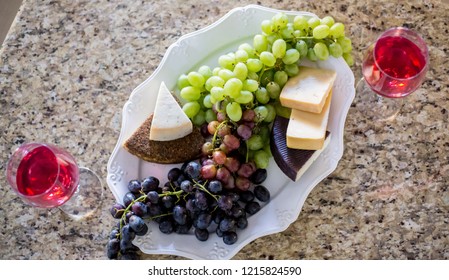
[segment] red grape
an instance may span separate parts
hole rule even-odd
[[[251,184],[248,178],[242,177],[243,176],[238,176],[235,180],[235,185],[238,189],[242,191],[246,191],[250,188]]]
[[[226,160],[226,162],[224,164],[230,172],[237,172],[240,166],[240,161],[233,157],[228,157]]]
[[[254,165],[250,162],[246,163],[244,163],[242,164],[237,172],[238,175],[243,177],[248,178],[254,173],[256,169]]]
[[[202,147],[202,154],[207,156],[211,154],[213,149],[213,144],[210,142],[205,142]]]
[[[219,126],[219,122],[217,121],[211,121],[208,125],[208,132],[212,135],[214,135],[216,131],[218,126]]]
[[[229,181],[230,176],[231,178],[231,174],[230,172],[227,168],[223,166],[224,167],[219,167],[216,173],[216,179],[220,181],[225,184],[227,184]]]
[[[252,130],[246,125],[242,124],[238,126],[237,130],[237,134],[244,140],[246,140],[250,138],[252,134]]]
[[[250,109],[246,110],[245,110],[242,115],[242,119],[245,121],[251,122],[253,121],[255,117],[255,113],[254,110]]]
[[[232,150],[238,149],[240,147],[240,143],[239,139],[235,136],[231,134],[227,135],[225,135],[223,139],[223,143],[227,146],[229,151]]]
[[[201,176],[205,179],[211,179],[215,178],[216,174],[217,174],[217,170],[214,164],[209,164],[201,167]]]
[[[225,163],[226,159],[226,155],[223,151],[219,150],[217,150],[213,152],[212,156],[215,163],[221,165]]]

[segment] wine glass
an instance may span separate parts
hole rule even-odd
[[[32,142],[23,144],[13,153],[7,164],[6,175],[8,181],[14,191],[21,197],[24,202],[32,206],[44,208],[53,208],[57,207],[72,218],[76,220],[89,216],[95,211],[101,200],[103,194],[101,182],[97,175],[87,168],[82,167],[78,167],[74,158],[66,151],[52,144],[40,143]]]
[[[429,58],[428,49],[426,43],[416,32],[404,27],[394,27],[383,32],[375,43],[370,46],[364,57],[362,65],[362,71],[363,77],[357,85],[356,91],[357,95],[356,106],[362,114],[371,119],[376,120],[391,120],[398,114],[403,104],[403,97],[407,96],[419,88],[425,78],[428,66]]]

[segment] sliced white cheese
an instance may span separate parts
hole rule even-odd
[[[159,141],[167,141],[179,139],[193,132],[193,126],[191,121],[182,109],[172,94],[166,86],[164,82],[161,82],[156,104],[149,136],[150,140]]]
[[[314,150],[318,150],[322,148],[324,144],[325,137],[330,109],[330,105],[332,97],[332,93],[330,93],[327,98],[321,113],[317,114],[294,109],[292,111],[287,129],[287,147],[294,149]]]
[[[316,150],[306,163],[297,171],[297,175],[296,176],[295,181],[298,181],[303,175],[310,167],[324,150],[330,142],[331,138],[331,135],[330,135],[326,138],[325,139],[322,148],[318,150]]]
[[[333,85],[336,78],[336,72],[332,70],[306,67],[300,67],[298,75],[289,79],[285,86],[284,86],[280,95],[280,101],[283,106],[294,109],[315,113],[321,113],[328,95]]]

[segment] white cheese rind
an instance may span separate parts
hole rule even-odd
[[[294,149],[314,150],[318,150],[323,147],[324,143],[328,120],[332,95],[330,92],[326,101],[322,111],[318,114],[292,109],[292,111],[287,129],[287,147]]]
[[[336,72],[332,70],[306,67],[300,67],[298,75],[289,79],[285,86],[284,86],[280,95],[280,103],[285,107],[315,113],[321,113],[328,95],[333,85],[336,78]]]
[[[149,136],[150,140],[159,141],[167,141],[179,139],[193,132],[193,126],[191,121],[182,109],[174,97],[166,86],[164,82],[161,82],[156,104]]]

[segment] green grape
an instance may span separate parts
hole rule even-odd
[[[207,109],[209,110],[206,110],[205,115],[205,119],[207,123],[210,123],[212,121],[218,120],[217,119],[216,113],[211,109]]]
[[[259,75],[256,73],[252,71],[248,71],[248,75],[247,78],[253,80],[258,81],[259,79]]]
[[[187,101],[195,101],[199,99],[201,95],[201,92],[199,88],[191,86],[188,86],[181,89],[180,94],[183,99]]]
[[[295,63],[296,64],[291,64],[285,65],[284,70],[290,78],[291,77],[296,76],[299,72],[299,68],[297,64]]]
[[[265,65],[269,67],[271,67],[275,65],[276,61],[276,59],[272,53],[267,51],[263,51],[260,55],[260,61]]]
[[[305,30],[307,30],[309,26],[308,23],[308,19],[305,17],[301,15],[296,15],[293,21],[293,23],[294,29],[299,30],[307,31]]]
[[[303,40],[299,40],[296,44],[295,48],[297,49],[300,55],[300,57],[305,57],[307,56],[308,48],[307,43]]]
[[[294,64],[299,60],[300,56],[300,54],[298,50],[293,48],[291,48],[287,50],[285,55],[282,60],[286,65],[293,64]]]
[[[317,61],[318,59],[313,48],[309,48],[308,50],[307,57],[309,60],[313,61]]]
[[[274,42],[275,41],[279,39],[282,39],[282,36],[281,35],[277,33],[275,33],[268,35],[267,38],[269,44],[273,44]]]
[[[261,105],[254,108],[255,115],[256,113],[255,120],[256,122],[260,122],[264,120],[267,117],[268,113],[268,109],[263,105]]]
[[[278,99],[280,95],[281,89],[281,87],[276,82],[272,81],[266,85],[266,89],[268,94],[270,98],[274,99]]]
[[[292,27],[287,27],[281,30],[281,34],[282,38],[287,39],[292,39],[294,36],[294,28]]]
[[[276,112],[277,115],[286,118],[290,118],[291,113],[291,109],[283,106],[278,102],[277,101],[274,105]]]
[[[226,113],[231,120],[235,122],[241,121],[240,120],[242,116],[242,109],[239,103],[235,102],[231,102],[227,104],[226,109]]]
[[[235,78],[235,74],[231,70],[227,69],[222,69],[218,72],[218,76],[224,80],[225,81],[226,81],[232,78]]]
[[[192,123],[197,126],[200,126],[205,123],[206,119],[205,121],[205,112],[200,110],[192,119]]]
[[[211,96],[212,95],[209,94],[205,95],[203,100],[203,104],[205,108],[212,108],[213,104],[211,101]]]
[[[343,37],[345,34],[345,28],[344,24],[340,23],[335,23],[330,27],[329,34],[330,36],[334,38],[336,38]]]
[[[184,88],[184,87],[191,86],[191,85],[188,80],[188,78],[186,74],[181,74],[178,79],[177,82],[178,89],[180,89],[180,90]]]
[[[259,103],[264,104],[268,103],[270,99],[270,97],[266,88],[262,87],[259,87],[255,93],[255,95],[256,99]]]
[[[343,57],[346,62],[349,66],[351,66],[355,63],[354,62],[352,55],[349,53],[343,53]]]
[[[212,87],[216,86],[217,87],[223,87],[225,83],[225,82],[221,77],[214,75],[210,77],[206,82],[207,83],[209,82]]]
[[[226,69],[233,70],[233,69],[235,65],[235,59],[228,55],[222,55],[218,58],[218,62],[221,67]]]
[[[270,154],[269,154],[264,150],[260,149],[262,150],[257,150],[253,156],[254,162],[255,163],[257,168],[261,168],[263,169],[267,168],[269,164]]]
[[[264,35],[258,34],[254,36],[253,43],[254,49],[259,53],[266,51],[268,47],[268,41],[266,36]]]
[[[264,71],[260,78],[260,82],[262,86],[266,86],[270,81],[273,81],[274,75],[274,71],[273,69],[269,69],[271,70]]]
[[[244,44],[239,45],[238,50],[243,50],[248,54],[248,58],[254,58],[255,56],[255,50],[251,45],[247,43],[242,43]]]
[[[188,72],[187,78],[190,84],[195,87],[200,88],[204,85],[205,81],[205,78],[200,73],[193,71],[189,73]]]
[[[253,134],[247,141],[246,143],[248,148],[251,150],[256,151],[262,149],[264,144],[263,140],[261,136],[257,134]]]
[[[248,70],[252,72],[258,72],[262,69],[263,65],[263,64],[259,59],[253,58],[249,58],[246,63]]]
[[[267,104],[265,105],[268,111],[267,117],[264,120],[264,122],[270,123],[273,122],[276,116],[276,111],[273,105],[269,104]],[[269,140],[269,136],[268,134],[268,138]]]
[[[328,25],[321,24],[319,25],[313,29],[313,36],[314,38],[320,40],[318,39],[323,39],[327,37],[329,35],[329,31],[330,29]]]
[[[223,89],[224,89],[224,94],[233,98],[237,98],[240,94],[240,92],[242,89],[243,85],[242,81],[237,78],[232,78],[227,81],[226,82]]]
[[[263,20],[261,23],[261,28],[264,33],[268,35],[272,34],[273,32],[273,24],[271,20]]]
[[[271,133],[270,129],[267,124],[266,126],[265,124],[259,126],[259,132],[257,134],[261,136],[263,144],[265,145],[265,144],[269,143],[270,139],[270,133]],[[274,117],[273,118],[274,120]]]
[[[218,76],[219,71],[223,68],[219,67],[216,67],[212,70],[212,73],[214,76]]]
[[[241,104],[247,104],[253,102],[254,96],[252,92],[244,90],[242,90],[241,92],[240,90],[240,95],[236,98],[233,100]]]
[[[330,44],[328,48],[329,48],[329,53],[334,57],[338,58],[342,56],[343,52],[342,48],[340,44],[336,42],[334,42]]]
[[[248,59],[248,53],[244,50],[237,50],[235,53],[235,60],[238,62],[246,62]]]
[[[277,14],[273,16],[272,20],[275,31],[278,31],[286,27],[288,23],[288,18],[286,14],[284,13],[277,13]]]
[[[274,75],[274,82],[275,82],[282,88],[288,80],[288,76],[286,72],[284,71],[276,71]]]
[[[320,42],[319,42],[317,43],[316,43],[313,49],[315,53],[317,58],[321,60],[325,60],[328,59],[329,53],[329,51],[327,47],[324,43]]]
[[[198,73],[200,73],[205,79],[206,80],[210,77],[212,76],[212,71],[209,66],[205,65],[203,65],[198,69]]]
[[[308,19],[308,24],[310,32],[312,30],[319,25],[320,25],[320,19],[316,17],[310,17],[312,18]]]
[[[201,107],[199,103],[195,101],[191,101],[193,102],[189,102],[185,104],[184,104],[182,108],[185,114],[191,119],[200,111]]]
[[[225,96],[225,93],[223,88],[221,87],[212,87],[211,92],[210,90],[211,102],[214,103],[218,101],[224,100]],[[215,102],[212,102],[213,99]]]
[[[294,38],[297,38],[302,37],[307,35],[304,31],[300,30],[294,30],[293,34]]]
[[[285,56],[286,52],[286,44],[285,40],[281,39],[278,39],[273,43],[272,48],[272,54],[273,54],[275,58],[282,58]]]
[[[254,92],[258,89],[259,85],[257,81],[258,80],[248,79],[244,81],[243,80],[243,85],[242,89],[245,90],[252,92]]]
[[[241,62],[238,62],[235,66],[235,67],[233,71],[235,75],[235,77],[243,81],[247,79],[248,69],[245,63]]]
[[[347,37],[341,37],[337,39],[337,41],[340,45],[343,53],[350,53],[352,50],[352,44],[351,40]]]
[[[331,27],[335,22],[333,18],[334,17],[329,16],[325,16],[325,17],[321,19],[320,23],[328,26]]]

